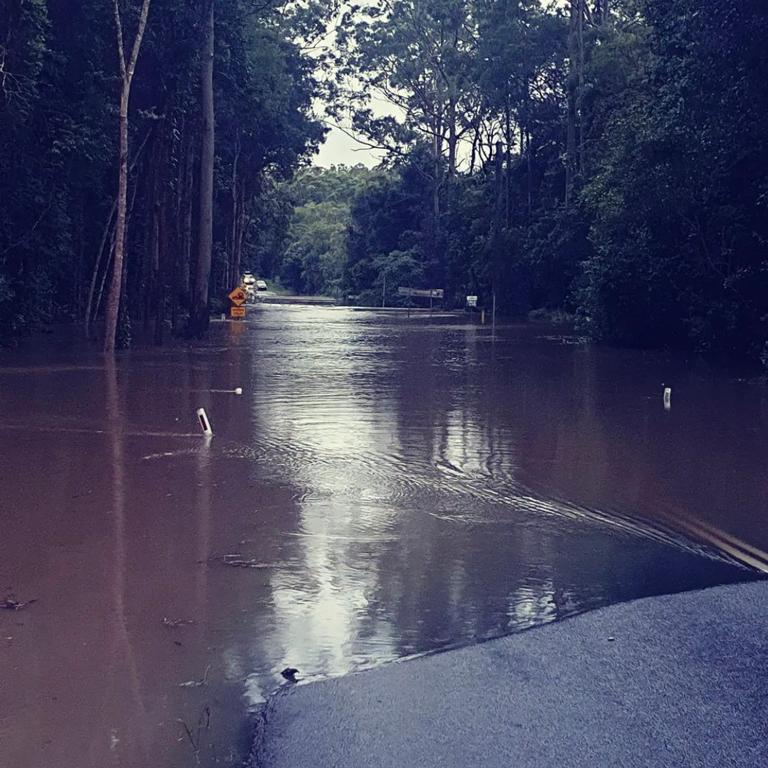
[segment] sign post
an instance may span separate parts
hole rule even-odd
[[[232,303],[230,310],[230,317],[234,319],[244,319],[246,316],[246,307],[244,306],[247,299],[247,295],[245,291],[242,287],[237,287],[228,294],[228,297]]]
[[[432,312],[433,302],[434,299],[438,299],[443,300],[444,296],[444,289],[418,289],[400,286],[402,287],[398,287],[398,295],[410,298],[409,299],[408,306],[408,317],[410,317],[411,299],[415,297],[424,298],[429,298],[429,303],[430,313]]]

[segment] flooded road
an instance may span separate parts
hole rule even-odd
[[[516,631],[613,602],[756,577],[757,573],[727,560],[760,563],[768,546],[768,387],[676,356],[596,348],[541,327],[503,326],[496,335],[459,317],[411,317],[338,309],[262,305],[252,311],[247,324],[216,324],[205,346],[131,351],[110,368],[94,350],[49,339],[42,347],[0,356],[0,760],[13,768],[233,766],[248,744],[247,712],[284,681],[279,671],[292,665],[308,680]],[[201,405],[207,409],[216,436],[203,440],[194,414]],[[673,387],[671,409],[662,406],[662,385]]]

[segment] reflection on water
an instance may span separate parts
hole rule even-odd
[[[208,346],[131,352],[110,367],[91,351],[63,346],[6,356],[0,364],[0,596],[38,601],[19,612],[0,611],[0,749],[12,766],[69,767],[231,765],[248,735],[243,712],[284,682],[279,670],[294,665],[307,680],[515,631],[612,602],[755,576],[727,561],[702,531],[716,528],[760,551],[768,546],[765,522],[768,482],[760,464],[768,443],[768,400],[764,386],[664,356],[591,348],[577,338],[521,327],[501,328],[492,342],[488,330],[456,318],[404,318],[345,310],[262,306],[245,325],[218,325]],[[198,433],[194,410],[202,405],[212,418],[215,437],[208,443]],[[676,390],[671,411],[662,406],[662,383]]]

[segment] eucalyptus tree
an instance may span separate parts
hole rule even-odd
[[[471,76],[476,34],[473,3],[468,0],[386,0],[380,3],[366,4],[347,11],[338,27],[338,40],[341,59],[340,71],[343,95],[350,106],[354,125],[384,147],[395,151],[419,138],[430,143],[435,160],[445,155],[448,176],[456,175],[459,142],[469,129],[469,118],[475,114],[478,104]],[[372,104],[374,98],[382,99],[392,107],[392,116],[378,117]]]
[[[276,186],[322,138],[323,128],[313,115],[313,101],[319,90],[307,37],[318,34],[334,4],[255,0],[216,0],[213,93],[216,109],[212,191],[201,187],[203,47],[206,41],[203,11],[210,7],[191,0],[152,0],[139,57],[131,64],[143,3],[138,0],[119,0],[118,11],[124,34],[124,78],[116,52],[115,0],[10,0],[0,4],[0,257],[0,317],[3,331],[17,332],[40,320],[83,318],[89,328],[106,315],[112,324],[118,307],[118,335],[127,316],[139,334],[160,341],[169,328],[181,334],[190,316],[199,235],[201,198],[212,196],[212,263],[210,283],[210,306],[225,297],[241,264],[263,257],[268,249],[270,211],[278,210]],[[120,295],[111,289],[109,312],[103,311],[110,277],[119,281]],[[115,125],[121,93],[131,100],[123,99],[124,132]],[[112,263],[122,241],[122,268]],[[115,336],[109,328],[105,340],[108,347]]]
[[[208,329],[209,313],[208,303],[213,241],[214,169],[215,145],[214,67],[216,13],[214,0],[206,0],[204,7],[202,43],[200,59],[201,75],[201,125],[200,178],[197,253],[194,283],[190,311],[189,330],[192,335],[201,336]]]
[[[119,311],[123,290],[123,270],[127,206],[128,168],[128,116],[131,88],[146,27],[151,0],[143,0],[139,10],[132,44],[127,47],[124,35],[124,13],[121,9],[119,0],[114,0],[113,7],[117,39],[117,49],[120,72],[119,141],[119,156],[118,189],[116,215],[115,248],[110,289],[106,311],[106,325],[104,341],[104,350],[108,353],[113,352],[115,348]]]
[[[425,223],[425,256],[432,265],[432,272],[439,272],[445,256],[442,229],[446,188],[456,176],[461,156],[460,146],[477,120],[480,100],[472,75],[476,36],[474,5],[470,0],[386,0],[380,3],[357,6],[345,14],[338,28],[341,92],[347,103],[352,125],[373,144],[388,149],[392,155],[402,154],[417,144],[428,144],[431,156],[430,166],[418,165],[431,189],[431,211]],[[377,99],[387,104],[384,115],[376,105]]]

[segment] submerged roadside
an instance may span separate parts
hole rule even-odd
[[[590,612],[577,617],[471,647],[282,691],[271,699],[262,714],[251,756],[251,768],[359,768],[362,764],[374,768],[497,766],[693,766],[706,765],[753,766],[768,763],[768,744],[764,731],[765,706],[768,701],[768,646],[764,643],[768,603],[768,584],[765,580],[675,595],[647,598]]]

